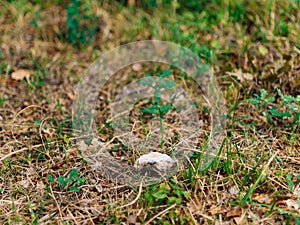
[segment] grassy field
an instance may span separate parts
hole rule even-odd
[[[163,0],[116,2],[86,0],[82,1],[0,0],[0,224],[273,224],[300,224],[300,17],[300,0],[283,0],[247,1],[243,0],[179,1]],[[89,165],[76,144],[76,137],[72,128],[72,105],[75,97],[75,90],[88,67],[103,53],[121,45],[134,41],[152,39],[174,42],[188,48],[210,66],[216,77],[226,102],[226,137],[218,155],[210,166],[204,170],[199,169],[200,154],[193,155],[187,165],[167,180],[147,186],[130,187],[112,182]],[[136,66],[129,66],[121,70],[105,85],[100,98],[97,117],[99,137],[111,146],[110,154],[118,159],[135,152],[118,142],[115,138],[109,119],[109,105],[122,87],[134,78],[143,77],[146,73],[159,74],[167,70],[175,77],[184,77],[181,71],[164,65],[146,63]],[[151,115],[137,110],[133,114],[134,119],[142,124],[146,124]],[[169,123],[176,127],[176,113],[168,115]],[[198,112],[202,119],[209,117],[207,111],[200,107]],[[145,137],[148,131],[146,125],[139,130],[140,137]],[[200,151],[209,132],[208,129],[198,145]],[[166,141],[157,151],[165,151]]]

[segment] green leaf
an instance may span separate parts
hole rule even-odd
[[[181,197],[183,195],[183,191],[180,189],[176,189],[175,192],[178,197]]]
[[[161,88],[172,89],[175,85],[176,87],[176,83],[174,81],[168,80],[162,81],[164,80],[160,80],[159,83],[159,87]]]
[[[284,98],[284,96],[280,89],[277,89],[277,92],[282,99]]]
[[[148,80],[139,80],[138,82],[143,85],[145,86],[152,87],[153,87],[153,82]]]
[[[69,178],[65,178],[65,180],[67,183],[71,183],[73,180]]]
[[[300,122],[300,112],[298,113],[294,116],[294,122]]]
[[[191,195],[190,192],[187,191],[183,191],[182,193],[185,198],[188,199],[189,199]]]
[[[277,109],[279,107],[275,106],[270,110],[271,115],[272,115],[279,118],[287,117],[291,117],[292,115],[292,114],[288,112],[284,112]]]
[[[69,176],[71,178],[69,179],[74,179],[75,180],[76,179],[78,174],[78,170],[76,169],[72,169]]]
[[[40,125],[42,123],[40,122],[42,121],[38,120],[33,121],[36,123],[34,124]]]
[[[168,204],[173,204],[171,203],[176,202],[177,198],[178,197],[171,196],[173,197],[168,197],[168,202],[167,200]]]
[[[184,196],[187,200],[190,196],[190,193],[188,191],[184,191],[180,189],[176,189],[175,193],[176,193],[178,197]]]
[[[210,114],[210,113],[209,109],[205,106],[203,108],[203,112],[209,114]]]
[[[286,104],[286,108],[287,107],[293,112],[297,111],[299,109],[298,106],[289,104]]]
[[[261,103],[261,99],[259,98],[251,98],[247,100],[252,104],[256,105],[260,103]]]
[[[160,190],[165,190],[168,194],[170,190],[170,189],[169,185],[165,183],[161,183],[159,187]]]
[[[79,192],[80,190],[78,187],[74,186],[70,186],[68,189],[71,191]]]
[[[165,114],[166,113],[170,110],[172,109],[172,105],[170,104],[164,104],[166,105],[162,105],[160,109],[161,113]]]
[[[290,95],[285,95],[287,96],[283,95],[283,94],[280,89],[277,89],[277,91],[280,96],[282,100],[282,104],[287,106],[286,102],[287,103],[290,103],[295,102],[295,103],[299,102],[300,98],[299,100],[299,96],[295,97],[294,97]]]
[[[162,73],[158,73],[159,77],[164,78],[168,77],[173,73],[169,70],[163,70]]]
[[[64,143],[65,142],[67,145],[69,143],[69,139],[66,134],[63,136]]]
[[[154,96],[154,100],[156,104],[160,105],[161,101],[161,96],[160,98],[161,92],[161,90],[160,89],[156,89],[155,92]]]
[[[85,178],[83,177],[75,177],[74,180],[77,181],[78,184],[83,184],[85,180]]]
[[[300,225],[300,220],[296,218],[295,217],[295,221],[296,225]]]
[[[78,177],[74,180],[78,181],[75,183],[78,185],[83,185],[85,180],[85,178],[83,177]]]
[[[62,187],[66,187],[67,183],[64,176],[59,176],[57,179],[57,180]]]
[[[153,197],[157,199],[165,199],[167,196],[167,194],[165,190],[161,190],[153,194]]]
[[[156,114],[160,114],[158,113],[160,112],[158,106],[154,105],[153,106],[147,107],[143,109],[140,110],[144,113]]]
[[[260,97],[261,99],[265,99],[268,93],[267,92],[265,89],[260,89]]]
[[[149,73],[146,77],[150,82],[155,83],[157,80],[157,78],[155,78],[151,75]]]
[[[117,146],[113,146],[111,149],[112,152],[114,152],[118,151],[119,147],[120,146],[115,145]]]
[[[155,96],[154,99],[155,103],[158,105],[160,105],[161,101],[161,98],[159,96]]]
[[[285,95],[287,96],[284,96],[283,100],[290,103],[293,102],[297,102],[297,99],[294,97],[290,95]]]
[[[175,204],[181,204],[182,200],[181,198],[177,198],[175,202],[177,203]]]
[[[287,180],[287,181],[290,191],[293,191],[294,187],[294,182],[292,180],[292,174],[289,174],[286,176]]]
[[[271,103],[275,101],[275,97],[273,96],[271,97],[270,97],[265,100],[267,103]]]
[[[51,183],[55,182],[55,181],[52,175],[48,175],[48,179]]]

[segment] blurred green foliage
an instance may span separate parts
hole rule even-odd
[[[78,46],[91,43],[94,42],[95,33],[96,33],[98,25],[97,22],[99,21],[97,16],[91,13],[88,12],[90,12],[88,7],[84,4],[84,1],[76,0],[71,0],[71,4],[67,6],[67,20],[66,24],[68,29],[67,36],[67,40],[74,46]]]

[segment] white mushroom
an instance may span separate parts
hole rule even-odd
[[[176,163],[171,157],[166,154],[164,154],[157,152],[151,152],[151,153],[143,155],[137,159],[136,164],[135,162],[135,167],[140,168],[146,166],[154,166],[160,171],[165,172],[171,170],[176,164]]]

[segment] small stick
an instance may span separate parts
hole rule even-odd
[[[141,181],[138,194],[136,198],[131,202],[122,206],[121,206],[116,209],[120,209],[126,207],[127,207],[134,204],[140,197],[142,192],[142,183]]]
[[[168,212],[168,211],[176,206],[176,204],[173,204],[173,205],[167,208],[156,215],[146,222],[145,225],[148,225],[149,224],[158,217]]]

